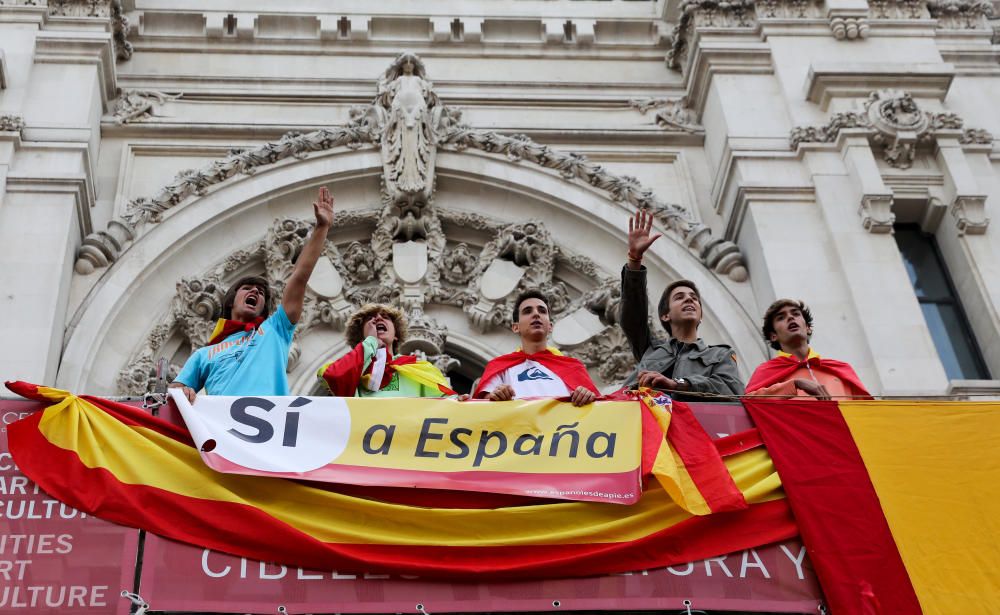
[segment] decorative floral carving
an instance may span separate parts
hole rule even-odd
[[[991,133],[984,129],[975,129],[969,128],[964,131],[958,141],[963,144],[974,144],[991,145],[994,139]]]
[[[125,90],[115,103],[113,113],[116,124],[121,125],[133,122],[149,119],[158,114],[156,105],[162,105],[169,101],[179,100],[184,94],[169,95],[161,92],[149,90]]]
[[[0,114],[0,132],[12,132],[21,133],[24,128],[24,122],[22,116],[11,114]]]
[[[48,5],[48,14],[52,16],[95,17],[109,17],[111,14],[111,0],[49,0]]]
[[[721,27],[730,28],[751,27],[756,25],[753,0],[682,0],[680,5],[681,15],[680,20],[670,39],[670,49],[667,54],[666,63],[669,68],[679,70],[686,61],[690,42],[696,27]]]
[[[634,99],[629,102],[630,106],[637,109],[643,114],[652,109],[658,109],[655,115],[654,120],[659,127],[666,129],[673,128],[692,133],[699,134],[704,132],[704,128],[699,124],[696,112],[688,106],[687,97],[676,99],[654,98]]]
[[[581,360],[588,368],[596,370],[602,380],[608,383],[623,383],[636,365],[626,337],[619,326],[609,326],[601,332],[579,345],[571,346],[566,348],[569,354]]]
[[[467,284],[471,278],[475,269],[478,258],[465,242],[459,244],[452,249],[445,251],[442,257],[442,261],[441,274],[448,282],[460,285]]]
[[[929,17],[926,0],[869,0],[870,17],[874,19],[921,19]]]
[[[930,15],[938,20],[938,27],[948,29],[989,29],[988,19],[993,15],[993,8],[992,3],[986,0],[930,0],[927,4]]]
[[[373,280],[376,274],[375,267],[375,255],[370,248],[354,240],[347,247],[342,256],[343,272],[351,285],[358,285],[367,283]]]

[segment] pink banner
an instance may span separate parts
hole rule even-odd
[[[8,451],[6,426],[45,406],[35,402],[0,400],[0,582],[0,613],[128,614],[130,603],[120,595],[123,589],[133,589],[138,531],[112,524],[84,514],[49,497],[19,472]]]
[[[693,609],[817,613],[821,593],[802,544],[792,541],[668,568],[597,578],[495,583],[448,583],[379,575],[348,575],[266,564],[147,536],[140,592],[153,609],[173,611],[222,611],[248,613],[276,613],[281,605],[290,613],[336,612],[347,613],[399,612],[406,613],[536,611],[684,609],[686,599]]]

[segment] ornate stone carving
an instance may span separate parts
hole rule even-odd
[[[864,39],[868,37],[869,29],[868,19],[863,16],[833,16],[830,20],[830,27],[834,37],[838,40],[847,40]]]
[[[869,0],[870,18],[875,19],[923,19],[929,17],[926,0]]]
[[[502,155],[512,162],[527,162],[556,171],[566,180],[577,180],[608,194],[614,200],[634,207],[654,209],[666,229],[680,237],[707,265],[739,282],[746,279],[746,270],[734,243],[711,238],[711,231],[680,205],[662,203],[635,178],[610,173],[581,154],[553,150],[522,135],[505,136],[495,132],[476,130],[463,123],[460,110],[447,108],[439,102],[422,76],[422,64],[413,54],[403,54],[381,80],[382,88],[375,104],[353,109],[349,124],[305,134],[289,132],[278,141],[247,150],[236,150],[200,169],[182,172],[153,198],[137,198],[127,204],[122,220],[110,222],[108,231],[95,233],[84,239],[85,248],[78,253],[77,272],[89,273],[114,261],[141,224],[158,222],[164,213],[193,194],[203,195],[212,187],[238,174],[251,174],[259,167],[290,158],[304,158],[310,153],[342,146],[356,148],[377,142],[388,157],[382,185],[386,212],[372,243],[380,271],[387,260],[379,255],[396,240],[428,241],[428,274],[433,280],[445,244],[430,226],[436,224],[430,196],[433,190],[433,157],[422,158],[420,152],[425,143],[457,151],[472,149]],[[706,23],[741,21],[743,9],[714,1],[689,3],[705,13]],[[408,118],[424,122],[431,113],[431,138],[400,134]],[[668,108],[663,120],[681,128],[694,120],[682,104]],[[417,148],[411,157],[402,157],[404,141]],[[408,189],[415,187],[422,168],[426,176],[419,193]],[[391,113],[395,113],[402,124],[390,125]],[[718,254],[721,249],[727,258],[705,258],[709,254]],[[397,139],[399,147],[393,146],[391,137]],[[751,8],[750,2],[738,6]]]
[[[112,33],[115,46],[117,60],[126,61],[130,59],[133,53],[133,46],[127,39],[131,26],[130,22],[124,12],[122,0],[112,0],[111,5],[111,17]]]
[[[975,29],[988,30],[990,26],[988,20],[993,14],[993,7],[990,1],[984,0],[930,0],[927,4],[930,15],[938,20],[938,27],[946,29]]]
[[[110,17],[111,13],[111,0],[49,0],[48,5],[48,14],[52,16],[93,17]]]
[[[21,133],[24,128],[24,122],[21,116],[13,114],[0,114],[0,132],[10,132]]]
[[[458,244],[453,248],[445,251],[442,257],[442,262],[441,273],[445,280],[453,284],[462,285],[467,284],[471,278],[476,268],[478,256],[474,254],[467,244],[463,242]]]
[[[758,18],[783,19],[803,19],[820,17],[818,3],[814,0],[757,0],[755,8]]]
[[[595,369],[603,380],[608,383],[622,383],[635,367],[635,361],[626,338],[620,327],[615,326],[605,328],[602,332],[592,337],[582,344],[566,348],[567,352],[580,360],[590,369]]]
[[[688,210],[679,205],[661,203],[651,191],[640,184],[634,177],[614,175],[599,165],[592,163],[583,155],[570,152],[562,152],[537,143],[522,135],[504,136],[494,132],[474,131],[459,123],[454,125],[438,139],[441,146],[458,150],[473,148],[492,153],[504,154],[513,161],[525,161],[558,171],[565,179],[575,179],[606,192],[613,200],[626,203],[638,209],[643,208],[658,211],[660,219],[667,230],[678,235],[695,253],[702,254],[701,249],[709,242],[723,242],[735,247],[731,242],[712,238],[710,229],[693,218]],[[741,259],[720,261],[726,268],[714,268],[719,273],[728,275],[735,281],[746,280],[746,270]]]
[[[892,214],[893,197],[885,195],[864,195],[859,210],[864,229],[872,233],[892,233],[896,215]]]
[[[753,0],[682,0],[680,5],[681,15],[679,22],[670,38],[670,47],[666,59],[667,66],[672,69],[680,70],[687,60],[689,43],[697,27],[721,27],[730,28],[751,27],[756,25]]]
[[[959,142],[967,145],[972,144],[991,145],[994,139],[992,134],[988,131],[984,129],[975,129],[969,128],[964,131],[959,139]]]
[[[652,109],[657,109],[654,120],[659,127],[666,129],[677,129],[696,134],[704,133],[704,129],[698,121],[696,112],[688,106],[686,96],[678,99],[652,98],[634,99],[629,102],[630,106],[637,109],[643,114]]]
[[[803,143],[827,143],[836,141],[841,131],[850,128],[865,129],[872,143],[882,146],[884,158],[892,167],[904,169],[911,167],[918,146],[934,142],[938,131],[962,130],[964,122],[957,114],[949,112],[933,112],[921,110],[910,94],[904,91],[887,89],[872,92],[863,104],[864,112],[844,112],[835,114],[825,126],[803,126],[794,128],[790,134],[790,145],[794,149]],[[987,131],[966,129],[958,140],[964,144],[991,142],[992,138]]]
[[[341,258],[343,265],[343,273],[347,278],[350,285],[355,286],[370,282],[376,277],[375,262],[375,255],[369,247],[355,241],[347,246]]]
[[[986,216],[986,196],[959,196],[954,199],[950,209],[951,214],[956,220],[956,224],[960,235],[978,235],[985,234],[990,222],[990,218]]]
[[[151,90],[125,90],[115,102],[112,114],[116,124],[121,125],[152,118],[157,115],[157,105],[162,105],[169,101],[179,100],[184,94],[171,95]]]

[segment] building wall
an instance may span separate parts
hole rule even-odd
[[[672,278],[695,279],[704,294],[703,338],[735,348],[744,378],[771,353],[757,334],[761,313],[778,296],[804,298],[818,319],[812,344],[821,354],[850,361],[873,392],[883,394],[995,393],[998,382],[948,380],[891,232],[893,223],[915,223],[935,237],[990,373],[1000,375],[999,241],[993,224],[1000,201],[1000,116],[1000,50],[986,4],[963,3],[957,13],[938,12],[935,2],[773,1],[727,5],[659,0],[386,1],[371,7],[341,0],[288,3],[271,0],[205,3],[156,0],[31,4],[14,0],[0,4],[0,317],[0,371],[6,379],[25,379],[98,394],[140,392],[160,356],[177,367],[204,336],[223,286],[244,271],[280,277],[298,246],[292,230],[305,228],[317,186],[330,185],[340,217],[314,281],[289,370],[293,391],[313,391],[315,367],[343,350],[343,317],[353,306],[387,288],[420,320],[414,343],[470,380],[490,356],[512,350],[517,341],[498,319],[518,285],[542,285],[558,295],[556,343],[585,359],[599,382],[611,388],[627,367],[627,353],[614,322],[615,289],[625,253],[628,217],[642,204],[658,207],[658,228],[666,233],[647,258],[653,300]],[[280,155],[282,135],[357,126],[352,109],[373,104],[381,76],[403,49],[420,56],[440,108],[462,113],[456,123],[480,140],[478,147],[438,145],[426,236],[432,273],[452,262],[457,272],[407,281],[406,241],[377,242],[394,211],[384,184],[385,158],[376,141],[314,148],[297,156]],[[275,156],[220,181],[233,149]],[[133,225],[128,219],[144,201],[165,204],[158,216]],[[524,155],[492,151],[490,143],[527,148]],[[499,238],[531,254],[505,257]],[[384,280],[364,278],[367,257]],[[541,223],[536,236],[523,238],[527,220]]]

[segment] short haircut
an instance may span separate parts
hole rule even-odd
[[[813,317],[810,310],[802,301],[785,298],[786,299],[779,299],[771,304],[766,311],[763,320],[762,334],[764,341],[770,345],[774,350],[781,350],[781,347],[777,340],[771,341],[771,335],[775,333],[773,322],[779,311],[786,307],[793,307],[799,309],[803,316],[806,326],[811,328],[813,323]]]
[[[258,276],[246,276],[236,281],[226,292],[223,300],[221,317],[227,319],[232,319],[232,309],[235,302],[237,292],[243,285],[252,285],[261,289],[264,295],[264,309],[262,313],[262,317],[268,317],[271,311],[271,291],[268,282],[265,278]]]
[[[692,289],[699,302],[701,301],[700,292],[696,285],[690,280],[680,279],[668,285],[662,294],[658,304],[658,310],[657,314],[662,325],[669,335],[672,335],[672,330],[669,321],[665,321],[661,318],[669,311],[669,299],[673,290],[679,287],[686,287]]]
[[[549,300],[544,293],[537,289],[528,289],[518,295],[513,305],[511,324],[518,322],[520,306],[525,300],[534,298],[541,300],[545,305],[548,310]]]
[[[348,321],[345,332],[346,341],[352,348],[365,339],[363,331],[365,322],[380,313],[394,324],[396,339],[392,347],[392,354],[396,355],[400,344],[407,338],[408,328],[406,317],[401,310],[384,304],[366,304],[352,314]]]

